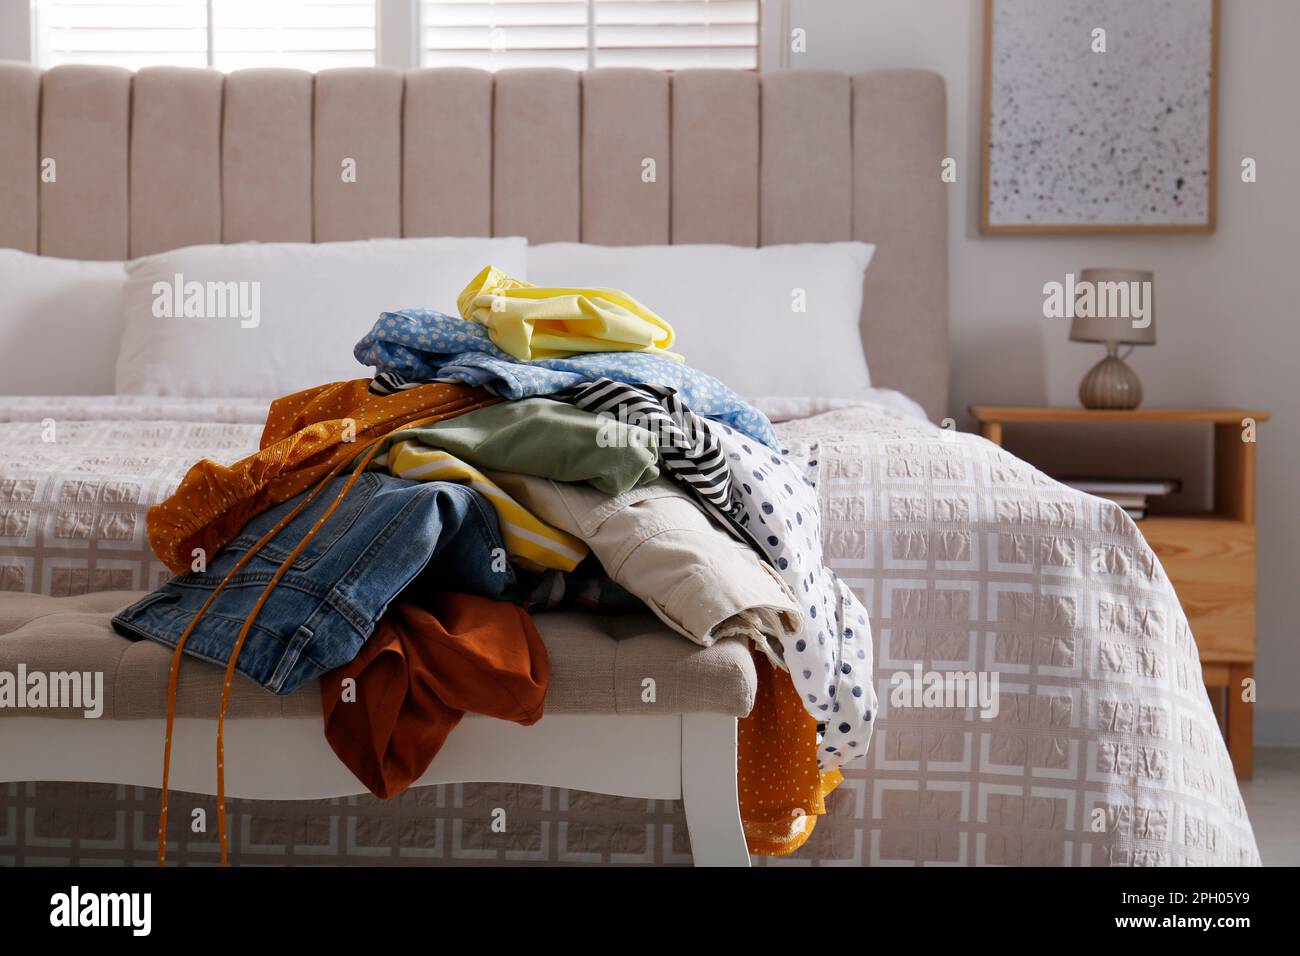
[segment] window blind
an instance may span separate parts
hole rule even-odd
[[[757,68],[760,0],[422,0],[421,41],[425,66],[464,66],[493,69],[528,66],[554,66],[581,69],[594,66],[635,66],[665,69],[692,67]]]
[[[351,66],[374,66],[376,50],[376,0],[209,0],[212,6],[213,65],[224,70],[254,67],[293,67],[312,70]]]
[[[592,0],[594,7],[594,66],[636,66],[664,69],[699,67],[757,69],[759,18],[758,0]]]
[[[176,0],[170,3],[157,0],[121,0],[114,2],[99,0],[39,0],[35,8],[36,60],[42,67],[70,63],[94,63],[116,65],[134,69],[149,65],[164,64],[202,67],[208,64],[207,18],[207,0]]]
[[[65,63],[95,63],[119,65],[134,69],[150,65],[214,66],[224,70],[261,66],[294,67],[315,70],[329,67],[374,65],[376,47],[376,0],[129,0],[38,0],[35,10],[37,62],[44,67]]]

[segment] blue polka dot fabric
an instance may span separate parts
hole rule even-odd
[[[819,764],[823,770],[834,769],[865,753],[875,724],[876,698],[872,682],[872,636],[866,609],[850,589],[823,562],[821,521],[816,485],[816,447],[803,460],[789,459],[728,426],[714,428],[731,470],[735,497],[728,518],[770,562],[800,602],[804,617],[803,627],[791,646],[783,648],[783,658],[807,709],[821,724]]]
[[[362,364],[418,382],[457,382],[485,388],[507,399],[549,395],[604,377],[623,382],[656,384],[673,388],[696,413],[724,423],[772,449],[779,445],[770,421],[720,381],[681,362],[659,356],[629,352],[602,352],[522,363],[493,344],[485,326],[428,309],[384,312],[370,332],[357,343],[353,354]]]

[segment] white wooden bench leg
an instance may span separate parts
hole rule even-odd
[[[737,758],[737,718],[717,714],[699,713],[682,715],[682,792],[693,858],[696,866],[750,866],[750,861],[739,809],[736,772]]]

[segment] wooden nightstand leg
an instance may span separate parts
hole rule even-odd
[[[1252,676],[1253,665],[1245,663],[1231,665],[1227,695],[1227,745],[1238,779],[1250,781],[1253,777],[1253,704],[1242,700],[1242,681]]]
[[[1256,459],[1256,443],[1242,441],[1242,428],[1237,424],[1217,424],[1214,429],[1214,487],[1215,511],[1220,515],[1251,524],[1255,523]]]
[[[1002,446],[1002,441],[1003,427],[1001,422],[984,422],[981,426],[981,433],[984,438],[997,445]]]

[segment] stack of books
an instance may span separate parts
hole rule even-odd
[[[1180,482],[1176,480],[1063,478],[1063,483],[1077,490],[1114,501],[1125,509],[1134,520],[1140,520],[1146,517],[1150,498],[1170,494],[1179,490]]]

